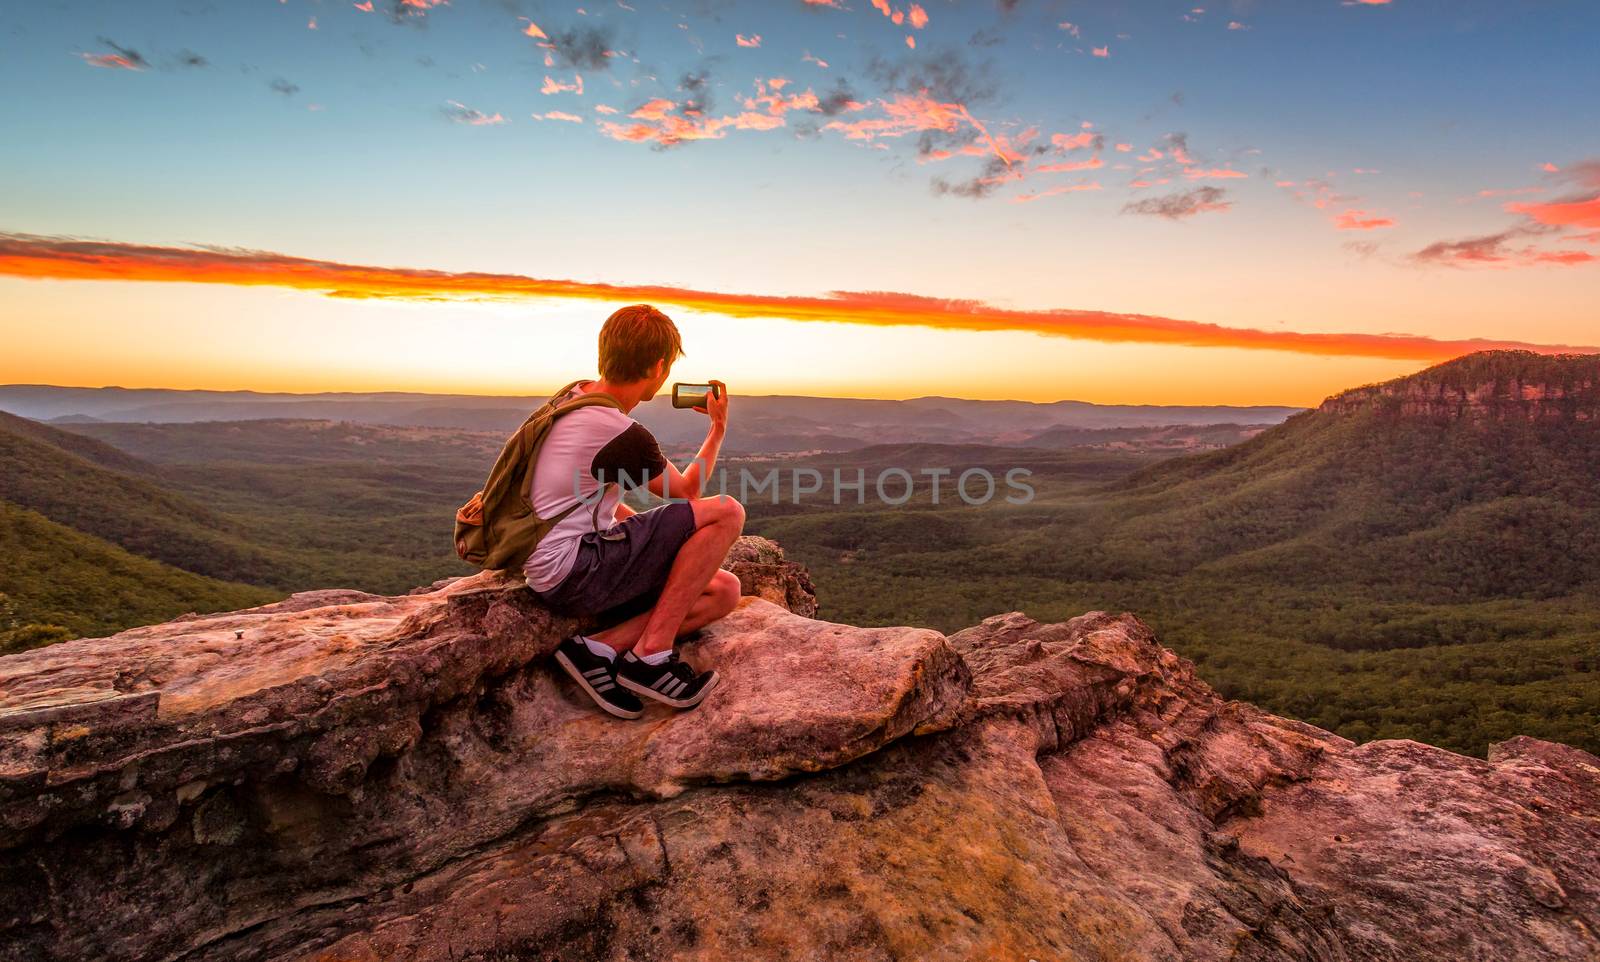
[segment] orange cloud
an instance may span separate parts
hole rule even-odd
[[[1333,219],[1334,226],[1340,230],[1370,230],[1388,228],[1395,226],[1395,220],[1385,217],[1369,215],[1366,211],[1354,209],[1347,209]]]
[[[929,16],[923,7],[915,3],[910,5],[908,12],[908,18],[911,25],[914,29],[923,29],[929,23]]]
[[[896,292],[835,292],[817,296],[782,296],[707,291],[656,285],[617,285],[506,274],[362,266],[239,249],[162,247],[0,233],[0,275],[31,279],[131,281],[277,287],[346,298],[394,298],[428,300],[495,300],[557,297],[613,302],[649,301],[740,318],[767,318],[974,331],[1019,331],[1116,343],[1142,343],[1280,350],[1315,355],[1437,361],[1485,349],[1527,349],[1544,352],[1596,352],[1600,348],[1479,339],[1443,340],[1415,335],[1273,331],[1233,327],[1157,316],[1068,309],[1024,310],[997,307],[978,300],[943,299]]]
[[[1540,203],[1507,203],[1504,208],[1509,212],[1524,214],[1539,223],[1551,226],[1589,228],[1600,228],[1600,195],[1585,199]]]

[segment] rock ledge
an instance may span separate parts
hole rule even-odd
[[[1354,743],[1217,696],[1136,617],[1095,612],[1055,625],[1008,612],[950,636],[919,628],[859,628],[819,621],[808,577],[771,542],[745,538],[728,559],[749,598],[684,648],[686,660],[718,667],[724,683],[693,713],[654,707],[634,723],[604,717],[546,663],[557,640],[580,625],[544,612],[520,584],[485,574],[389,599],[350,591],[309,592],[265,608],[187,619],[0,659],[0,959],[384,960],[529,959],[1600,959],[1600,759],[1560,745],[1515,738],[1480,761],[1409,742]]]

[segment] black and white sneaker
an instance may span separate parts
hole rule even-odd
[[[617,683],[624,688],[676,708],[688,708],[699,704],[716,685],[718,677],[715,671],[697,672],[680,660],[675,649],[660,665],[649,664],[628,651],[617,659],[615,675]]]
[[[603,710],[617,717],[631,719],[640,717],[643,713],[643,704],[637,697],[619,687],[613,671],[615,662],[595,654],[576,635],[561,641],[554,655],[556,661]]]

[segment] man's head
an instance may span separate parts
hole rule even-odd
[[[599,371],[604,381],[614,384],[650,383],[643,400],[649,400],[667,380],[673,362],[684,353],[679,332],[672,320],[654,307],[643,303],[618,309],[605,322],[599,336]]]

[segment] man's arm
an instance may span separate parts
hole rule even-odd
[[[719,389],[707,397],[706,406],[693,409],[708,414],[710,421],[707,437],[687,471],[681,472],[668,460],[664,474],[650,478],[647,488],[658,497],[691,500],[700,497],[706,482],[714,472],[715,465],[726,430],[728,402],[726,387],[719,381],[711,381]]]
[[[620,498],[615,505],[614,513],[616,520],[619,521],[638,513],[622,500]]]

